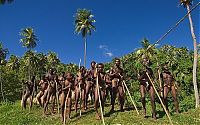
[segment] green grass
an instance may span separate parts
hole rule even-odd
[[[44,116],[42,110],[43,109],[36,106],[34,106],[30,113],[28,109],[23,111],[21,110],[20,103],[18,102],[14,104],[0,104],[0,124],[3,125],[57,125],[62,124],[60,120],[60,118],[58,114],[52,115],[48,115]],[[105,123],[108,124],[119,124],[130,125],[128,124],[134,125],[132,124],[139,125],[153,125],[157,124],[164,125],[169,124],[169,122],[166,116],[162,110],[159,104],[157,104],[157,109],[158,113],[157,115],[158,119],[157,120],[153,120],[150,116],[150,106],[148,106],[148,113],[149,117],[147,118],[143,118],[142,115],[140,116],[137,115],[136,111],[131,110],[127,110],[124,112],[120,112],[118,111],[118,107],[116,104],[116,112],[112,114],[109,116],[104,117],[105,119]],[[187,112],[183,112],[179,114],[176,114],[172,113],[171,116],[173,123],[178,125],[200,125],[200,110],[198,109],[192,109]],[[95,113],[93,109],[93,108],[86,112],[80,117],[76,117],[76,115],[73,110],[71,117],[71,119],[66,123],[71,125],[80,124],[85,124],[83,125],[92,124],[102,124],[102,120],[95,120]],[[105,109],[105,113],[107,116],[110,108],[111,107],[106,107]],[[140,113],[142,112],[140,109]]]

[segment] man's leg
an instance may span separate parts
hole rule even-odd
[[[143,107],[143,111],[144,115],[143,113],[144,117],[146,117],[146,102],[145,97],[146,93],[145,86],[144,85],[140,85],[141,101]]]
[[[156,118],[156,112],[155,99],[155,92],[152,85],[151,87],[150,85],[150,90],[149,90],[151,102],[152,112],[152,116],[155,120]]]
[[[88,109],[87,105],[88,101],[88,97],[91,87],[91,82],[89,81],[86,82],[86,86],[85,99],[85,110]]]
[[[171,88],[172,96],[174,101],[176,113],[179,113],[179,106],[177,98],[177,94],[176,91],[175,86],[172,86]]]
[[[125,96],[124,93],[123,86],[119,85],[121,86],[118,86],[119,97],[117,98],[119,98],[120,106],[120,111],[123,112],[125,110],[123,108],[124,104],[124,100]]]
[[[99,99],[98,90],[96,86],[95,91],[95,99],[94,104],[96,115],[96,119],[99,120],[100,118],[98,111],[99,101]]]
[[[168,97],[169,90],[168,86],[164,86],[164,92],[163,101],[167,111],[169,112],[168,105],[167,97]]]
[[[112,93],[111,104],[111,108],[110,112],[113,112],[114,110],[115,101],[117,93],[117,80],[113,79],[112,82]]]

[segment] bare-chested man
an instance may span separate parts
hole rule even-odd
[[[167,111],[169,111],[168,107],[168,103],[167,98],[169,91],[171,91],[175,106],[176,113],[179,113],[179,108],[177,98],[176,91],[175,82],[174,84],[175,80],[172,74],[169,70],[167,65],[166,63],[163,67],[163,72],[161,73],[161,77],[164,84],[164,103],[166,107]]]
[[[99,63],[97,66],[97,73],[96,73],[93,75],[97,78],[98,76],[98,81],[97,81],[98,83],[96,84],[95,85],[95,98],[94,105],[96,113],[96,118],[97,120],[101,119],[101,118],[98,112],[99,99],[99,95],[100,94],[101,104],[103,112],[104,112],[104,108],[105,96],[105,91],[106,87],[105,82],[105,73],[103,72],[104,66],[102,63]],[[98,90],[99,88],[99,93],[98,95]],[[96,85],[98,84],[98,86]]]
[[[95,80],[94,75],[96,63],[97,62],[93,61],[91,63],[91,69],[87,72],[86,85],[85,100],[85,107],[86,109],[84,110],[88,109],[87,104],[89,92],[91,95],[89,96],[93,97],[94,93],[94,85],[96,81]]]
[[[34,89],[35,85],[35,76],[33,76],[31,80],[32,81],[26,81],[24,84],[23,88],[22,103],[22,110],[23,108],[26,109],[26,104],[28,97],[30,100],[30,107],[29,107],[31,110],[32,106],[33,98],[33,94],[35,87]]]
[[[47,107],[49,103],[50,99],[51,95],[52,96],[53,102],[52,108],[52,112],[54,112],[55,103],[56,89],[56,82],[58,82],[58,78],[52,69],[50,69],[48,75],[47,73],[48,81],[48,86],[47,91],[44,96],[46,97],[46,101],[44,105],[44,115],[46,113]]]
[[[112,80],[110,76],[111,73],[112,75],[112,69],[108,71],[107,70],[105,77],[106,88],[105,99],[106,102],[106,99],[109,95],[110,93],[110,98],[111,99],[114,98],[112,96]],[[111,100],[110,99],[110,101],[110,105],[111,104]]]
[[[155,92],[151,83],[146,73],[148,73],[148,74],[152,79],[153,77],[153,72],[151,68],[150,67],[150,62],[147,58],[146,56],[142,56],[142,63],[144,67],[145,68],[141,71],[140,72],[138,75],[138,79],[140,82],[140,86],[141,100],[144,112],[144,116],[146,119],[146,103],[145,99],[146,95],[146,92],[149,92],[151,101],[152,112],[152,116],[155,120],[156,118],[156,113],[155,98]]]
[[[76,77],[75,84],[75,110],[77,114],[77,109],[79,98],[81,98],[81,101],[80,99],[81,104],[81,108],[86,108],[85,107],[85,88],[86,74],[86,69],[83,67],[85,66],[81,66],[78,73]],[[80,96],[80,91],[81,93],[81,97]],[[83,103],[83,107],[82,106]],[[81,110],[83,109],[79,109]]]
[[[118,93],[120,105],[120,111],[122,112],[124,111],[123,107],[124,105],[125,95],[123,87],[123,82],[122,84],[123,78],[123,70],[120,66],[120,59],[116,58],[115,60],[115,64],[111,71],[110,76],[112,80],[112,93],[111,104],[111,108],[110,112],[113,112],[114,110],[115,101],[117,93]]]
[[[44,102],[45,102],[44,98],[41,98],[44,94],[48,87],[48,80],[45,75],[43,75],[41,81],[39,82],[40,90],[36,97],[36,98],[42,108],[44,106]]]
[[[67,119],[71,118],[70,117],[71,109],[72,100],[71,102],[72,91],[74,83],[73,76],[71,73],[66,73],[65,79],[66,77],[66,79],[63,85],[62,86],[61,102],[61,107],[62,121],[64,121],[64,117],[66,117],[65,115],[67,114]],[[67,109],[64,108],[67,107]],[[66,111],[66,114],[65,113]]]

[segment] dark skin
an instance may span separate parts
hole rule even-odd
[[[125,95],[122,83],[123,77],[123,70],[120,66],[120,61],[121,60],[117,59],[115,60],[115,64],[112,70],[111,69],[111,73],[109,74],[112,79],[112,93],[111,104],[111,108],[110,112],[113,112],[114,110],[114,108],[115,100],[118,92],[118,98],[120,105],[120,111],[122,112],[124,111],[123,107],[124,105]]]
[[[110,99],[114,98],[112,96],[112,82],[111,78],[109,74],[112,72],[110,71],[106,73],[105,77],[106,89],[105,97],[106,99],[109,95],[110,93]]]
[[[94,92],[94,86],[95,82],[94,75],[96,62],[91,62],[91,68],[87,73],[86,85],[85,100],[85,110],[88,109],[87,105],[88,101],[87,103],[89,93],[91,92],[91,97]]]
[[[44,115],[46,113],[47,107],[49,103],[49,102],[51,95],[53,100],[52,113],[54,111],[55,103],[56,88],[56,82],[55,82],[56,80],[58,84],[58,77],[54,74],[52,70],[49,71],[51,72],[47,75],[49,75],[48,78],[48,86],[47,91],[44,96],[45,96],[46,100],[45,104],[44,105]]]
[[[151,102],[152,112],[152,116],[155,120],[156,118],[156,113],[155,98],[155,92],[147,75],[146,76],[146,71],[151,78],[153,77],[153,73],[152,69],[148,66],[149,64],[149,60],[147,58],[143,58],[142,62],[145,68],[144,70],[139,73],[141,74],[138,74],[138,79],[140,82],[140,86],[141,100],[144,112],[144,116],[146,119],[146,103],[145,99],[146,95],[146,92],[149,92]]]
[[[163,72],[161,73],[161,77],[164,84],[164,98],[163,96],[164,103],[166,107],[167,111],[169,111],[168,106],[168,102],[167,100],[168,94],[171,90],[171,92],[173,98],[176,111],[176,113],[179,113],[179,108],[177,99],[176,88],[174,82],[175,81],[172,74],[169,70],[167,65],[164,65],[163,68]]]
[[[66,80],[65,80],[63,85],[62,86],[61,101],[61,107],[62,121],[64,121],[64,117],[65,117],[64,114],[64,112],[68,112],[65,114],[67,114],[67,118],[68,120],[70,117],[71,111],[72,99],[71,101],[72,92],[72,88],[74,84],[74,82],[73,77],[71,73],[66,73]],[[68,111],[65,111],[65,103],[67,108],[66,110]]]
[[[81,67],[80,68],[80,69],[77,75],[75,82],[75,110],[77,114],[78,99],[79,101],[80,95],[80,91],[81,88],[81,97],[82,95],[81,99],[82,103],[81,104],[81,108],[83,103],[83,108],[85,108],[85,86],[86,72],[85,68],[83,66]],[[79,83],[80,84],[80,88],[79,90]]]
[[[26,109],[26,104],[28,97],[30,100],[30,108],[29,106],[30,110],[32,106],[33,94],[32,96],[34,89],[35,85],[34,87],[35,82],[34,84],[35,80],[35,78],[33,75],[33,79],[32,77],[31,81],[26,81],[24,84],[23,88],[22,103],[22,110],[23,108]]]
[[[105,88],[106,90],[105,85],[105,73],[103,71],[104,67],[105,66],[101,63],[97,65],[97,73],[94,74],[95,78],[99,77],[98,78],[98,86],[97,85],[96,83],[95,88],[95,98],[94,105],[96,113],[96,118],[97,120],[101,119],[101,118],[98,112],[99,100],[99,96],[100,93],[101,104],[103,112],[104,112],[104,108],[105,96]],[[99,94],[98,93],[98,88],[99,90]],[[99,89],[98,87],[99,86]]]
[[[39,93],[36,95],[36,99],[37,99],[41,107],[43,107],[45,101],[43,97],[42,99],[42,97],[47,89],[48,87],[48,82],[46,77],[44,75],[43,77],[39,83],[40,89]]]

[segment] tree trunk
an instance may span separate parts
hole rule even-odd
[[[87,45],[87,40],[85,36],[84,39],[84,66],[86,69],[86,59],[87,55],[86,57]]]
[[[0,63],[0,78],[1,90],[2,98],[4,102],[5,100],[3,92],[3,88],[2,77],[1,73],[2,75],[1,71],[2,73],[1,65]]]
[[[188,13],[189,13],[188,18],[189,16],[190,27],[193,40],[194,48],[194,55],[193,70],[193,81],[195,96],[196,103],[195,107],[198,108],[199,106],[199,97],[197,85],[197,69],[198,57],[197,44],[196,37],[194,31],[192,19],[190,12],[189,14],[190,10],[190,9],[189,5],[186,5]]]

